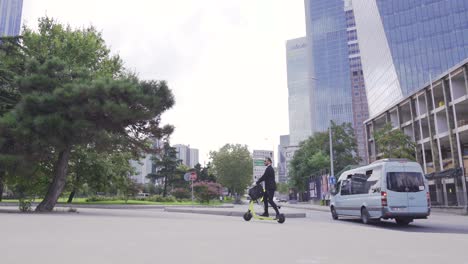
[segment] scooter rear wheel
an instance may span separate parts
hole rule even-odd
[[[246,221],[250,221],[252,217],[252,214],[250,212],[246,212],[243,216],[244,220]]]

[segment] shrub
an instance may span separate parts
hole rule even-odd
[[[92,196],[88,198],[87,197],[86,202],[95,202],[108,201],[125,200],[124,197],[116,196],[108,197],[110,196]]]
[[[168,196],[164,197],[160,195],[156,195],[145,198],[149,201],[158,202],[166,203],[167,202],[175,202],[177,201],[175,197],[171,196]]]
[[[22,198],[20,199],[19,200],[19,210],[22,212],[27,212],[31,211],[32,207],[31,209],[31,202],[32,201],[28,200]]]
[[[210,200],[214,199],[218,199],[222,192],[222,187],[220,184],[212,182],[198,182],[193,184],[194,194],[197,199],[198,200],[203,203],[204,202],[209,203]]]
[[[177,188],[173,190],[172,189],[171,195],[180,200],[185,199],[191,198],[191,194],[187,189],[183,188]]]

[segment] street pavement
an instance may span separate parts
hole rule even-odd
[[[12,207],[0,207],[0,263],[5,264],[48,263],[110,263],[114,264],[147,263],[314,263],[468,263],[466,252],[468,244],[468,220],[466,216],[439,214],[433,214],[428,220],[418,220],[406,227],[399,227],[392,221],[384,221],[380,224],[364,225],[353,219],[333,221],[328,212],[293,208],[282,208],[286,213],[306,213],[306,218],[287,218],[283,225],[273,221],[252,220],[247,222],[240,217],[173,212],[169,212],[162,209],[102,209],[80,208],[77,213],[70,213],[63,209],[50,213],[37,213],[23,214],[14,212]],[[237,212],[245,209],[246,205],[234,207]]]

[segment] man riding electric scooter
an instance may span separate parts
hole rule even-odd
[[[265,217],[269,217],[268,208],[268,202],[273,207],[276,213],[276,215],[275,219],[278,219],[280,214],[277,206],[273,200],[274,194],[276,189],[275,174],[273,167],[271,166],[272,160],[268,157],[264,160],[264,165],[267,166],[263,175],[259,180],[257,180],[256,184],[260,184],[263,180],[265,183],[265,192],[263,197],[264,207],[264,212],[261,216]]]

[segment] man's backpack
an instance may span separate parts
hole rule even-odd
[[[256,200],[262,197],[263,197],[264,192],[263,190],[263,186],[259,184],[249,189],[248,194],[252,200]]]

